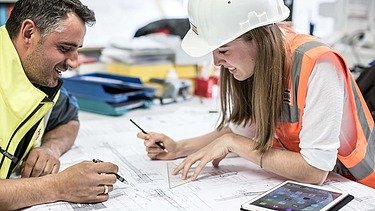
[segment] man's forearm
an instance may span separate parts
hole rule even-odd
[[[38,204],[52,202],[58,200],[58,196],[55,194],[54,187],[54,181],[53,177],[49,176],[45,176],[45,177],[21,179],[6,179],[0,180],[0,210],[13,210]],[[34,188],[39,187],[41,188]]]
[[[65,124],[61,125],[50,131],[45,134],[43,138],[42,145],[43,147],[47,147],[54,151],[59,157],[71,148],[74,143],[78,133],[79,127],[79,122],[74,120],[71,121]]]

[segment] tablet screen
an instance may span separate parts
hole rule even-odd
[[[289,211],[298,210],[320,210],[325,207],[331,203],[336,199],[343,196],[343,193],[335,192],[318,188],[302,185],[302,184],[287,182],[268,193],[257,199],[248,204],[270,209],[283,210]]]

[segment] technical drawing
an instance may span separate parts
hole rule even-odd
[[[172,174],[172,172],[177,166],[176,164],[172,162],[168,162],[167,165],[168,178],[169,188],[171,189],[187,183],[191,181],[190,179],[183,180],[181,179],[179,174],[175,175]],[[189,171],[188,178],[190,178],[192,174],[193,170]]]
[[[218,179],[227,177],[237,175],[238,172],[229,170],[224,168],[206,167],[205,167],[200,174],[196,181],[199,181],[209,179]],[[174,175],[172,174],[173,170],[178,166],[173,162],[168,162],[167,165],[168,179],[169,187],[170,189],[192,182],[190,179],[195,169],[195,167],[190,168],[186,180],[184,180],[180,178],[181,174]]]

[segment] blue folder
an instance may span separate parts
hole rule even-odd
[[[155,88],[144,86],[139,78],[122,76],[102,73],[93,73],[89,74],[80,75],[68,78],[64,78],[64,87],[77,98],[80,109],[92,112],[109,115],[121,115],[134,108],[143,107],[150,107],[152,104],[152,100],[155,94]]]

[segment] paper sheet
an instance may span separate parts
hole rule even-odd
[[[116,183],[108,201],[95,204],[79,204],[63,202],[34,206],[28,210],[152,210],[238,210],[243,203],[277,185],[285,180],[277,175],[267,172],[248,161],[238,157],[224,159],[220,164],[219,168],[215,168],[209,163],[196,181],[182,180],[178,176],[171,175],[171,172],[182,160],[168,161],[152,161],[146,155],[143,142],[137,138],[136,133],[140,131],[126,118],[112,118],[90,121],[81,123],[81,130],[75,146],[61,158],[62,169],[75,163],[85,160],[99,159],[112,162],[119,166],[119,174],[127,180],[130,185],[125,185],[119,182]],[[165,133],[177,139],[189,137],[213,130],[217,117],[205,111],[200,111],[189,108],[185,108],[167,114],[159,115],[148,115],[136,118],[132,118],[146,131],[152,130]],[[353,201],[343,208],[343,210],[367,210],[375,207],[375,190],[345,179],[332,173],[324,185],[330,188],[347,191],[356,197]]]

